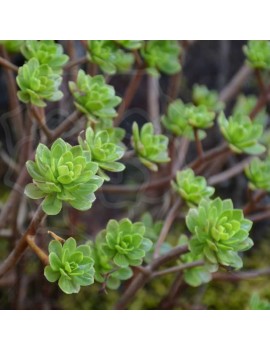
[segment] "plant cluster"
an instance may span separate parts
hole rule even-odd
[[[74,103],[78,110],[83,113],[87,117],[95,122],[100,119],[110,119],[116,117],[117,115],[115,108],[121,102],[121,98],[115,95],[115,91],[113,87],[105,83],[105,78],[101,75],[99,75],[92,77],[88,75],[82,70],[80,70],[77,78],[77,82],[69,82],[69,87],[72,94],[74,98]]]
[[[82,149],[81,145],[72,146],[60,138],[55,141],[50,150],[45,144],[39,144],[36,152],[35,161],[27,161],[27,169],[30,175],[33,179],[33,183],[28,184],[25,189],[25,194],[32,199],[39,199],[44,198],[42,205],[43,211],[49,215],[56,215],[62,210],[62,202],[66,202],[76,209],[83,211],[90,209],[95,198],[94,193],[103,183],[103,179],[96,174],[98,170],[98,164],[91,161],[91,153]]]
[[[157,163],[166,163],[170,161],[170,159],[168,156],[168,138],[163,135],[154,135],[154,128],[152,123],[145,123],[140,131],[138,125],[135,121],[132,129],[133,133],[132,144],[141,162],[152,171],[157,171],[158,169]]]
[[[260,216],[260,207],[254,192],[244,204],[245,193],[238,197],[239,209],[235,208],[231,199],[222,199],[232,177],[242,173],[246,175],[251,190],[262,190],[260,196],[270,191],[270,158],[254,158],[242,167],[242,154],[259,155],[270,149],[265,136],[268,130],[266,105],[268,100],[269,87],[258,97],[239,95],[233,108],[227,104],[228,118],[224,114],[225,103],[220,101],[221,94],[202,85],[195,84],[187,94],[175,93],[157,103],[162,113],[142,125],[134,118],[121,124],[123,115],[136,93],[144,73],[155,75],[158,80],[161,75],[173,75],[170,86],[181,69],[180,55],[185,50],[177,40],[91,40],[82,42],[83,56],[66,64],[69,59],[65,45],[49,40],[26,40],[17,42],[0,41],[8,52],[21,53],[25,61],[20,68],[2,59],[7,69],[14,70],[19,91],[12,97],[19,109],[23,103],[36,106],[33,111],[43,112],[44,120],[32,120],[27,113],[21,113],[19,128],[14,125],[14,138],[21,134],[27,137],[26,146],[16,160],[7,159],[3,149],[4,160],[19,176],[5,208],[0,213],[0,226],[15,218],[14,234],[25,225],[26,229],[8,260],[0,265],[0,277],[10,269],[5,262],[17,262],[25,248],[30,247],[45,264],[44,275],[49,282],[58,283],[59,288],[66,294],[78,293],[82,287],[100,283],[101,293],[107,289],[118,289],[123,281],[133,279],[122,286],[120,308],[125,307],[136,293],[151,280],[157,277],[178,272],[167,296],[174,302],[181,273],[186,284],[197,287],[214,279],[218,270],[227,277],[227,270],[240,270],[243,265],[243,252],[254,246],[250,234],[253,215]],[[54,225],[61,217],[52,218],[46,223],[42,223],[45,216],[59,215],[65,205],[72,206],[75,220],[79,214],[74,210],[89,211],[85,216],[88,225],[77,226],[76,220],[70,222],[84,237],[89,226],[92,236],[81,246],[72,236],[65,240],[52,233],[55,237],[48,245],[48,253],[35,237],[39,235],[39,226]],[[249,41],[244,49],[248,62],[256,71],[270,68],[270,41]],[[47,103],[61,100],[67,108],[73,105],[73,112],[56,126],[56,131],[51,127],[58,119],[49,122],[50,106],[46,109]],[[18,190],[24,187],[25,196],[38,201],[39,207],[29,225],[26,214],[18,226],[18,219],[24,216],[23,206],[16,205],[21,195]],[[129,71],[134,68],[128,89],[117,96],[112,75]],[[114,196],[128,198],[122,204],[124,215],[118,216],[111,210],[104,215],[99,209]],[[151,172],[143,170],[149,178],[141,184],[134,184],[133,172],[128,168],[138,163],[135,157]],[[73,82],[62,81],[63,71],[68,72],[71,66],[78,73]],[[141,192],[154,195],[148,203],[131,203]],[[267,303],[254,299],[250,306],[267,309]],[[200,141],[216,132],[222,143],[212,147],[217,138]],[[98,190],[100,195],[97,208],[91,209]],[[92,210],[99,225],[92,225]],[[33,180],[27,185],[29,174]],[[268,206],[261,215],[267,215]],[[28,173],[24,172],[24,163]]]

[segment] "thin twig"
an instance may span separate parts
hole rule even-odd
[[[252,158],[250,157],[249,157],[238,163],[234,166],[230,168],[225,171],[214,175],[208,178],[208,184],[211,185],[215,185],[219,183],[221,183],[228,180],[229,179],[242,172],[249,163]]]
[[[45,266],[49,264],[49,259],[47,254],[41,249],[37,246],[35,242],[35,238],[33,236],[29,235],[27,235],[25,240],[34,253],[38,256],[41,261]]]
[[[121,104],[118,110],[118,116],[114,119],[114,123],[115,125],[119,125],[123,118],[124,113],[128,108],[134,97],[136,93],[144,73],[144,70],[138,68],[132,78],[125,92],[125,94]]]
[[[199,137],[199,132],[197,128],[193,128],[194,136],[196,145],[197,153],[199,159],[203,158],[203,150],[202,143]]]
[[[241,87],[251,74],[252,70],[248,65],[244,64],[228,83],[221,91],[219,96],[219,100],[224,102],[226,103],[230,100],[235,96],[236,96],[239,91]]]
[[[18,73],[18,67],[9,61],[2,57],[0,57],[0,65],[1,65],[6,68],[15,72],[16,73]]]
[[[117,304],[116,309],[124,309],[129,302],[130,302],[137,292],[139,290],[145,285],[150,278],[152,273],[162,265],[167,263],[177,258],[182,254],[187,253],[189,249],[187,245],[182,245],[184,246],[179,246],[174,248],[167,253],[155,259],[152,263],[145,267],[145,273],[140,273],[136,275],[133,279],[131,283],[121,297]]]
[[[204,261],[203,260],[200,260],[196,261],[187,263],[177,266],[166,269],[160,271],[154,272],[151,276],[151,278],[153,278],[164,275],[173,273],[182,271],[186,269],[202,266],[204,265]]]
[[[154,257],[154,259],[158,257],[159,255],[160,250],[163,243],[165,241],[172,224],[176,216],[176,215],[181,203],[181,199],[179,198],[178,197],[174,204],[171,208],[167,215],[165,220],[161,231],[158,239],[156,245],[153,257]]]
[[[41,207],[39,207],[36,212],[30,224],[25,232],[18,242],[13,250],[1,265],[0,268],[0,277],[1,277],[14,267],[21,257],[24,252],[28,246],[27,237],[29,236],[33,236],[35,235],[39,225],[44,218],[45,218],[46,214],[43,212]]]
[[[268,268],[264,268],[256,270],[252,270],[244,272],[233,272],[227,273],[219,272],[212,274],[213,280],[232,281],[232,282],[237,281],[258,278],[265,275],[270,275],[270,267],[266,267]]]

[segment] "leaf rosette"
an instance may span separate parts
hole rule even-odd
[[[243,265],[242,260],[238,253],[249,249],[253,246],[253,242],[249,236],[249,232],[252,226],[252,222],[244,218],[242,209],[234,209],[231,199],[223,200],[217,198],[213,200],[202,200],[197,208],[190,209],[186,218],[186,223],[188,228],[193,235],[190,241],[189,246],[191,253],[195,256],[203,255],[207,262],[211,271],[217,271],[218,265],[229,266],[239,270]]]
[[[38,199],[45,198],[42,202],[42,209],[49,215],[56,215],[62,210],[62,202],[66,202],[76,209],[83,211],[87,210],[91,207],[95,197],[94,192],[103,184],[103,179],[96,175],[98,169],[98,165],[91,161],[91,156],[89,152],[82,150],[81,146],[72,146],[61,139],[57,139],[53,144],[50,151],[44,144],[39,144],[36,151],[35,161],[27,161],[26,165],[29,173],[33,179],[33,183],[28,184],[25,189],[25,194],[32,199]]]
[[[45,267],[44,274],[46,278],[49,282],[54,282],[58,281],[58,285],[62,291],[67,294],[78,293],[81,286],[88,286],[94,283],[94,267],[93,269],[94,262],[91,256],[90,246],[84,245],[77,246],[76,242],[74,238],[68,238],[63,245],[59,241],[55,240],[51,241],[49,245],[49,265]]]

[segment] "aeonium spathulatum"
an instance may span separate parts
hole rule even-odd
[[[268,158],[264,160],[260,160],[259,158],[254,158],[245,169],[245,173],[247,177],[249,180],[249,187],[253,190],[259,189],[264,190],[269,192],[270,190],[270,159],[268,156]]]
[[[208,198],[212,196],[215,190],[213,187],[207,185],[206,179],[202,176],[195,176],[195,175],[192,169],[187,169],[182,171],[178,171],[176,175],[176,182],[172,182],[172,186],[175,191],[180,194],[180,195],[188,204],[191,207],[197,204],[204,198]]]
[[[91,254],[94,260],[95,276],[95,280],[100,283],[105,284],[106,288],[113,289],[117,289],[120,285],[122,280],[126,280],[132,277],[133,273],[132,269],[129,267],[120,267],[115,264],[111,258],[107,256],[103,249],[105,243],[104,230],[97,235],[95,242],[90,242]]]
[[[106,181],[111,179],[105,174],[103,170],[113,172],[119,172],[124,170],[125,166],[121,163],[117,161],[123,157],[125,150],[123,145],[117,145],[114,141],[115,137],[106,130],[100,130],[95,132],[91,127],[87,127],[85,134],[85,140],[82,139],[82,137],[79,137],[79,141],[83,149],[90,150],[92,160],[98,164],[99,168],[99,173]]]
[[[94,283],[94,261],[91,256],[90,246],[84,245],[77,246],[76,242],[74,238],[68,238],[63,245],[59,241],[55,240],[51,241],[49,245],[49,265],[45,267],[44,274],[49,282],[54,282],[58,281],[58,284],[61,290],[67,294],[78,293],[81,286],[87,286]]]
[[[55,141],[51,147],[51,151],[46,145],[40,143],[37,148],[35,157],[35,161],[27,161],[26,166],[29,173],[33,179],[33,183],[28,184],[25,189],[25,194],[32,199],[38,199],[45,198],[42,202],[42,209],[49,215],[56,215],[62,210],[62,202],[66,202],[76,209],[84,211],[90,209],[95,198],[94,192],[103,184],[103,179],[97,175],[98,167],[97,163],[92,162],[90,152],[82,149],[80,145],[72,146],[60,138]]]
[[[168,154],[168,138],[164,135],[154,135],[154,128],[152,123],[148,123],[144,124],[140,132],[138,125],[135,121],[132,128],[133,133],[132,142],[134,148],[141,162],[152,171],[157,171],[158,167],[155,163],[166,163],[170,161]]]
[[[253,241],[249,236],[249,232],[252,226],[252,222],[244,217],[242,210],[233,208],[233,204],[230,199],[224,200],[217,198],[213,200],[202,200],[197,208],[190,209],[186,218],[186,224],[192,235],[189,245],[191,253],[195,256],[203,255],[211,271],[217,271],[218,265],[229,266],[239,270],[243,265],[242,260],[238,253],[239,252],[247,250],[253,246]]]
[[[62,77],[57,73],[54,72],[51,67],[46,64],[40,64],[36,58],[32,58],[21,67],[19,68],[17,77],[16,78],[17,83],[20,89],[17,94],[20,101],[26,103],[30,103],[36,106],[41,107],[47,106],[44,100],[51,101],[58,101],[63,97],[63,93],[58,89],[62,81]]]
[[[105,79],[102,75],[99,75],[92,77],[88,75],[82,70],[80,70],[76,82],[69,82],[69,87],[72,94],[74,98],[74,103],[78,110],[84,114],[90,119],[95,122],[101,119],[110,119],[116,117],[117,113],[115,107],[119,105],[122,99],[115,95],[115,90],[113,86],[106,84]]]
[[[132,223],[129,219],[125,218],[118,222],[115,220],[110,220],[108,223],[106,228],[103,233],[105,237],[105,244],[103,245],[103,249],[106,255],[113,260],[114,264],[120,267],[136,266],[141,265],[142,261],[146,254],[151,248],[152,244],[151,240],[145,238],[145,226],[140,222]]]
[[[263,132],[263,126],[251,120],[248,116],[240,114],[233,115],[227,119],[223,113],[221,113],[218,118],[219,127],[224,137],[228,142],[230,147],[234,152],[239,153],[245,153],[255,155],[261,154],[265,151],[265,147],[258,142]]]

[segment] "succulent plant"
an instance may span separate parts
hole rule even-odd
[[[146,254],[152,247],[152,243],[149,239],[145,238],[145,229],[144,225],[140,222],[132,223],[129,219],[125,218],[118,222],[115,220],[110,220],[104,232],[106,243],[103,247],[105,254],[111,259],[112,259],[115,265],[120,267],[137,266],[142,264],[143,258]]]
[[[94,283],[94,270],[93,266],[94,262],[91,256],[90,247],[87,245],[82,245],[78,246],[74,238],[68,238],[63,245],[59,241],[55,240],[51,241],[49,245],[49,265],[45,267],[44,274],[46,278],[49,282],[54,282],[58,281],[58,284],[61,290],[67,294],[78,293],[81,286],[87,286]]]
[[[221,131],[223,135],[229,144],[230,148],[237,153],[245,153],[253,155],[264,153],[265,149],[264,145],[259,144],[258,139],[262,136],[263,130],[263,126],[251,120],[248,116],[239,114],[233,115],[228,120],[222,112],[219,116],[218,120]]]
[[[247,58],[248,62],[253,68],[260,69],[269,69],[270,67],[270,42],[267,40],[250,40],[243,48],[243,50]]]
[[[126,49],[131,50],[135,50],[141,48],[142,44],[143,44],[143,40],[117,40],[118,45],[119,44]]]
[[[240,95],[239,95],[234,106],[232,115],[236,115],[239,114],[249,116],[255,107],[257,103],[258,99],[256,96],[252,95],[246,96],[242,94]],[[266,108],[262,108],[256,115],[255,119],[254,117],[254,122],[261,124],[265,126],[267,122],[267,117]]]
[[[206,179],[201,176],[195,176],[195,175],[192,169],[187,169],[182,171],[178,171],[176,175],[176,182],[172,182],[172,186],[175,191],[180,194],[180,195],[191,207],[198,204],[204,198],[209,198],[214,194],[215,190],[213,187],[207,185]]]
[[[92,160],[98,164],[99,168],[99,174],[106,180],[111,180],[102,170],[113,172],[120,172],[124,170],[125,166],[121,163],[117,161],[124,156],[125,150],[122,146],[117,145],[111,137],[107,130],[103,130],[95,132],[91,127],[88,127],[85,134],[85,141],[80,136],[79,141],[82,147],[87,150],[91,153]]]
[[[81,69],[78,74],[77,82],[69,82],[69,87],[74,97],[75,101],[75,105],[80,112],[84,113],[88,117],[94,121],[96,121],[99,119],[108,119],[116,117],[117,113],[115,107],[120,104],[121,98],[115,95],[115,91],[113,87],[105,83],[105,78],[101,75],[99,75],[92,77],[88,75]]]
[[[261,296],[257,293],[253,293],[250,299],[249,304],[249,310],[270,310],[270,304],[269,300],[264,299],[260,297]]]
[[[30,103],[37,106],[43,107],[47,106],[44,100],[53,101],[57,101],[62,98],[63,94],[60,90],[58,90],[62,80],[61,76],[57,74],[47,65],[40,65],[37,59],[33,58],[26,63],[21,67],[19,68],[18,75],[16,79],[18,85],[20,89],[17,94],[20,100],[25,103]]]
[[[209,128],[213,126],[214,119],[215,117],[215,113],[210,111],[209,110],[206,106],[202,105],[198,106],[188,106],[187,105],[185,114],[189,124],[194,128],[199,129],[204,129]]]
[[[158,167],[155,163],[166,163],[170,161],[167,150],[168,146],[168,138],[163,135],[154,135],[154,129],[152,123],[148,123],[144,124],[140,132],[139,131],[138,123],[134,122],[132,130],[133,132],[132,143],[135,150],[141,162],[152,171],[157,171]]]
[[[205,283],[208,283],[212,278],[211,274],[205,266],[197,266],[199,267],[194,267],[185,269],[184,272],[184,279],[186,283],[193,287],[197,287]],[[183,255],[181,255],[181,261],[184,263],[190,263],[199,260],[203,259],[203,255],[196,256],[192,256],[194,255],[190,252]],[[179,245],[187,245],[189,242],[188,237],[185,235],[181,235],[178,242]]]
[[[195,256],[203,255],[208,264],[209,271],[216,271],[219,265],[232,267],[239,270],[243,264],[238,252],[248,250],[253,246],[253,242],[249,236],[249,232],[252,226],[252,222],[244,218],[242,210],[233,208],[233,204],[230,199],[224,200],[217,198],[213,200],[202,200],[197,208],[190,209],[186,218],[186,224],[192,235],[189,245],[191,253]]]
[[[69,57],[63,53],[63,48],[60,44],[56,44],[53,40],[26,40],[24,44],[21,48],[21,51],[25,58],[29,60],[32,58],[36,58],[40,64],[47,64],[55,73],[60,74],[62,73],[62,69],[65,63],[68,61]]]
[[[21,47],[24,43],[26,41],[22,40],[0,40],[0,45],[3,45],[7,51],[7,52],[12,53],[16,53],[20,52]]]
[[[147,67],[148,74],[157,75],[161,72],[170,75],[175,74],[181,70],[181,66],[179,60],[179,56],[181,52],[180,44],[176,41],[172,40],[149,40],[141,49],[141,53]]]
[[[61,210],[63,201],[67,202],[73,207],[79,210],[84,211],[90,209],[95,198],[94,193],[103,183],[103,179],[96,175],[98,169],[98,165],[91,161],[91,154],[87,151],[83,151],[79,145],[73,147],[62,139],[57,139],[53,144],[50,151],[45,145],[40,143],[37,148],[35,157],[35,161],[27,161],[26,165],[29,173],[33,179],[33,183],[28,184],[25,189],[25,194],[32,199],[38,199],[45,198],[42,202],[42,207],[45,213],[49,215],[57,215]]]
[[[192,94],[192,99],[195,105],[200,106],[205,106],[208,110],[217,112],[221,111],[224,107],[224,103],[220,101],[219,102],[219,97],[217,92],[213,90],[209,90],[206,86],[202,85],[195,84],[193,87]]]
[[[189,116],[187,113],[187,107],[192,105],[186,105],[179,99],[169,104],[167,114],[161,117],[162,122],[166,129],[167,129],[177,136],[184,136],[191,140],[194,140],[194,134],[192,126],[189,123]],[[206,136],[205,132],[199,129],[199,138],[202,139]]]
[[[254,158],[247,167],[246,166],[245,173],[246,175],[249,180],[249,186],[252,190],[259,189],[270,191],[270,158],[267,158],[267,159],[263,161],[258,158]]]
[[[122,267],[116,266],[112,259],[107,256],[102,248],[105,244],[105,240],[104,233],[101,233],[97,235],[95,243],[91,243],[91,253],[94,260],[95,275],[95,279],[97,282],[105,284],[107,288],[114,290],[118,288],[123,280],[126,280],[132,277],[133,273],[132,269],[129,267]]]
[[[98,65],[104,73],[113,74],[117,72],[126,72],[130,70],[134,62],[134,56],[132,53],[128,53],[123,50],[119,47],[115,41],[111,40],[92,40],[88,42],[88,57],[90,61]]]

